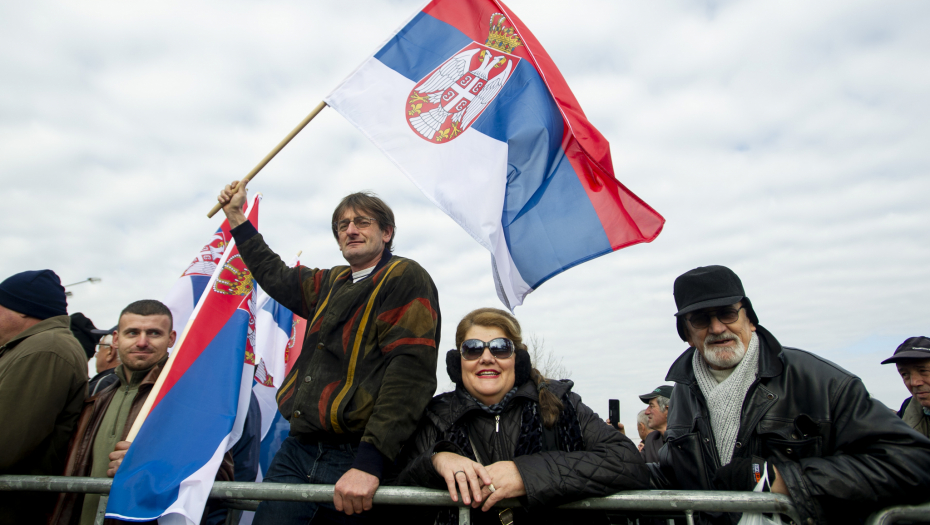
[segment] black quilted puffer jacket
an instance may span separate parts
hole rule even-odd
[[[513,457],[519,439],[523,404],[538,402],[536,386],[531,380],[524,383],[499,417],[485,412],[459,390],[438,395],[430,402],[416,434],[403,455],[409,461],[397,480],[397,484],[446,489],[446,483],[433,467],[431,457],[433,453],[446,451],[463,454],[457,445],[441,439],[457,421],[467,417],[469,436],[480,463],[487,465],[500,461],[514,461],[522,477],[526,492],[520,503],[534,514],[543,507],[549,507],[584,498],[605,496],[622,490],[649,489],[649,474],[641,455],[630,439],[610,426],[581,401],[580,396],[570,392],[574,382],[563,380],[549,382],[549,390],[562,400],[567,393],[576,412],[584,443],[583,450],[573,452],[549,451]]]

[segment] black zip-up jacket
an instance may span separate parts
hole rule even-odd
[[[910,504],[930,500],[930,440],[912,430],[887,407],[871,398],[860,379],[831,362],[802,350],[782,347],[772,334],[759,325],[756,331],[760,340],[759,372],[744,401],[733,458],[758,456],[774,463],[785,483],[804,524],[861,522],[873,511],[895,504]],[[692,362],[694,347],[690,347],[672,365],[665,380],[677,382],[670,401],[666,446],[659,453],[660,462],[649,464],[655,487],[694,490],[714,490],[713,477],[720,465],[705,399],[695,378]],[[701,515],[704,522],[735,523],[740,513]]]
[[[522,407],[527,402],[538,403],[537,389],[533,381],[526,381],[519,389],[499,418],[485,412],[458,390],[438,395],[430,403],[414,439],[409,445],[414,450],[404,456],[412,458],[398,478],[398,484],[423,486],[443,489],[447,488],[445,481],[434,469],[431,458],[433,452],[446,451],[464,455],[456,445],[440,439],[459,419],[468,418],[468,430],[479,461],[485,465],[500,461],[514,461],[524,482],[527,496],[520,498],[522,505],[533,511],[545,506],[555,506],[583,498],[604,496],[625,490],[649,488],[649,473],[637,448],[626,436],[609,426],[573,393],[568,394],[576,411],[584,442],[584,450],[572,452],[552,451],[513,457],[520,434]],[[573,381],[549,381],[549,390],[560,398],[572,388]]]

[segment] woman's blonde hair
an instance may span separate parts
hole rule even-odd
[[[516,352],[526,352],[526,360],[529,364],[529,377],[537,387],[542,422],[547,428],[551,428],[556,422],[563,407],[562,401],[546,388],[548,381],[532,364],[527,347],[523,342],[521,326],[515,317],[508,312],[495,308],[479,308],[467,314],[458,324],[455,335],[456,349],[460,348],[465,339],[466,334],[473,326],[492,327],[500,329],[514,344]],[[518,364],[521,359],[517,359]],[[519,371],[516,376],[520,376]]]

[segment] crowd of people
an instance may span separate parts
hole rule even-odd
[[[805,524],[861,522],[869,512],[894,504],[930,501],[930,338],[908,338],[885,363],[894,363],[912,396],[897,414],[871,398],[860,380],[826,359],[782,344],[763,326],[737,274],[723,266],[705,266],[685,272],[673,283],[678,335],[691,346],[671,365],[664,384],[639,397],[646,406],[637,419],[638,446],[582,402],[569,380],[545,377],[534,367],[516,317],[497,308],[478,308],[459,321],[444,364],[455,390],[435,396],[441,321],[437,287],[417,262],[393,254],[394,217],[389,205],[370,193],[346,196],[333,212],[331,231],[347,264],[329,269],[286,266],[242,214],[247,189],[234,181],[218,195],[241,255],[254,278],[271,297],[308,321],[302,351],[277,396],[278,408],[292,429],[268,468],[264,483],[335,484],[332,503],[263,501],[253,518],[256,524],[359,523],[383,521],[371,503],[378,486],[393,484],[446,489],[452,501],[472,506],[478,523],[609,523],[609,514],[554,509],[563,503],[637,489],[767,491],[789,495]],[[123,309],[113,330],[98,330],[79,313],[68,317],[65,292],[54,271],[41,269],[12,275],[0,287],[0,474],[113,477],[130,445],[126,437],[159,375],[175,338],[170,310],[157,300],[137,300]],[[76,493],[0,492],[0,524],[47,523],[72,525],[93,523],[99,497]],[[216,480],[255,480],[258,415],[250,412],[242,439],[225,457]],[[437,507],[404,514],[408,522],[457,523],[457,514]],[[737,523],[740,514],[704,512],[696,516],[698,523]],[[203,522],[222,522],[222,510],[206,508]],[[521,506],[503,509],[494,505],[515,497]],[[86,360],[93,355],[97,374],[89,380]]]

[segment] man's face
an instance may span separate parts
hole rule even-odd
[[[912,393],[914,397],[923,407],[930,408],[930,359],[926,360],[919,360],[907,361],[896,363],[898,371],[902,378],[907,389]]]
[[[662,428],[667,422],[667,409],[660,407],[656,398],[650,399],[647,407],[645,413],[649,422],[649,427],[656,429]]]
[[[98,343],[95,358],[95,367],[97,374],[112,367],[117,363],[113,363],[112,355],[116,350],[112,343],[113,339],[111,335],[104,335]]]
[[[372,217],[370,213],[364,211],[359,212],[349,207],[341,216],[340,221],[349,220],[348,226],[345,231],[337,231],[337,239],[341,252],[354,271],[362,270],[374,265],[383,253],[385,244],[390,241],[393,232],[389,228],[386,232],[381,230],[381,225],[375,220],[367,228],[359,229],[352,221],[357,217]]]
[[[721,308],[715,307],[699,310],[686,315],[686,323],[689,336],[688,343],[698,349],[706,362],[714,369],[727,369],[737,366],[744,356],[752,335],[756,328],[748,319],[745,309],[741,309],[741,303],[737,302],[731,307],[738,310],[738,318],[733,322],[725,324],[719,320],[715,314],[711,316],[709,325],[701,329],[696,329],[690,322],[691,317],[700,313],[717,313]]]
[[[117,333],[113,338],[113,343],[117,348],[120,359],[125,368],[130,371],[142,371],[150,368],[167,355],[168,348],[172,346],[176,337],[176,332],[172,330],[172,323],[167,315],[156,315],[144,316],[127,313],[120,317]]]

